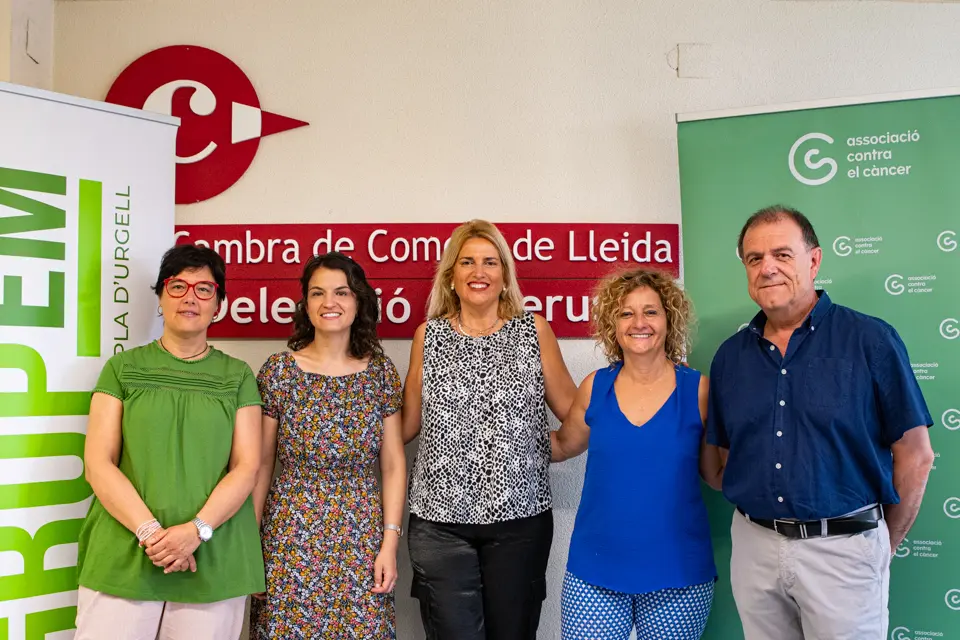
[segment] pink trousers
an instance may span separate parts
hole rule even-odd
[[[193,604],[156,601],[137,601],[109,595],[79,586],[75,640],[206,640],[238,640],[243,626],[246,596],[211,603]]]

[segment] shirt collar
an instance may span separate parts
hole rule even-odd
[[[825,316],[827,311],[834,305],[825,290],[817,291],[818,300],[813,309],[801,325],[802,328],[815,327]],[[751,332],[759,336],[762,336],[767,317],[761,309],[749,323],[748,328]]]

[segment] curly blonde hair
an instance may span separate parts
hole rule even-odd
[[[676,364],[684,361],[689,351],[689,343],[693,320],[692,303],[670,274],[664,272],[646,269],[632,269],[615,273],[602,280],[596,288],[593,309],[594,338],[611,364],[623,359],[623,350],[617,339],[618,318],[625,297],[637,288],[647,287],[657,293],[666,314],[667,332],[664,346],[667,357]]]
[[[427,315],[429,319],[455,316],[460,310],[460,300],[451,285],[455,264],[463,245],[472,238],[481,238],[490,242],[497,250],[502,267],[504,288],[501,293],[498,313],[505,321],[523,314],[523,301],[516,276],[516,268],[512,253],[507,242],[496,226],[486,220],[471,220],[462,224],[455,229],[437,267],[427,306]]]

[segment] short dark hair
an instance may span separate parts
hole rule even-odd
[[[796,209],[782,205],[772,205],[759,210],[752,214],[743,226],[738,238],[737,251],[738,256],[743,260],[743,244],[746,233],[755,226],[762,224],[777,222],[785,218],[792,220],[800,227],[804,242],[809,250],[820,246],[819,240],[812,224],[806,216]]]
[[[215,251],[209,248],[192,244],[181,244],[173,247],[166,252],[162,258],[158,276],[153,288],[156,295],[160,296],[164,289],[164,280],[177,275],[185,270],[197,270],[207,267],[212,273],[217,286],[217,302],[222,303],[226,296],[225,280],[226,276],[226,267],[223,258]]]
[[[349,345],[349,352],[352,357],[359,359],[382,354],[382,346],[377,333],[377,324],[379,316],[378,300],[376,292],[367,280],[363,268],[349,256],[339,252],[330,252],[312,257],[306,264],[300,279],[302,297],[297,304],[293,319],[294,331],[287,344],[292,351],[298,351],[311,343],[315,336],[315,329],[306,311],[306,301],[310,281],[315,271],[322,268],[344,272],[349,287],[357,298],[357,314],[351,327]]]

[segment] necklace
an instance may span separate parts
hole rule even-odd
[[[184,360],[188,360],[199,356],[205,353],[209,349],[209,345],[207,343],[201,352],[200,352],[191,356],[185,357],[180,359]],[[177,357],[168,350],[162,342],[162,338],[159,338],[158,341],[162,349],[172,356]]]
[[[500,321],[500,317],[497,317],[492,325],[486,329],[482,331],[473,333],[469,333],[465,331],[463,326],[461,322],[461,317],[458,313],[457,320],[457,325],[460,332],[465,335],[472,337],[478,337],[487,335],[491,330],[493,330]]]

